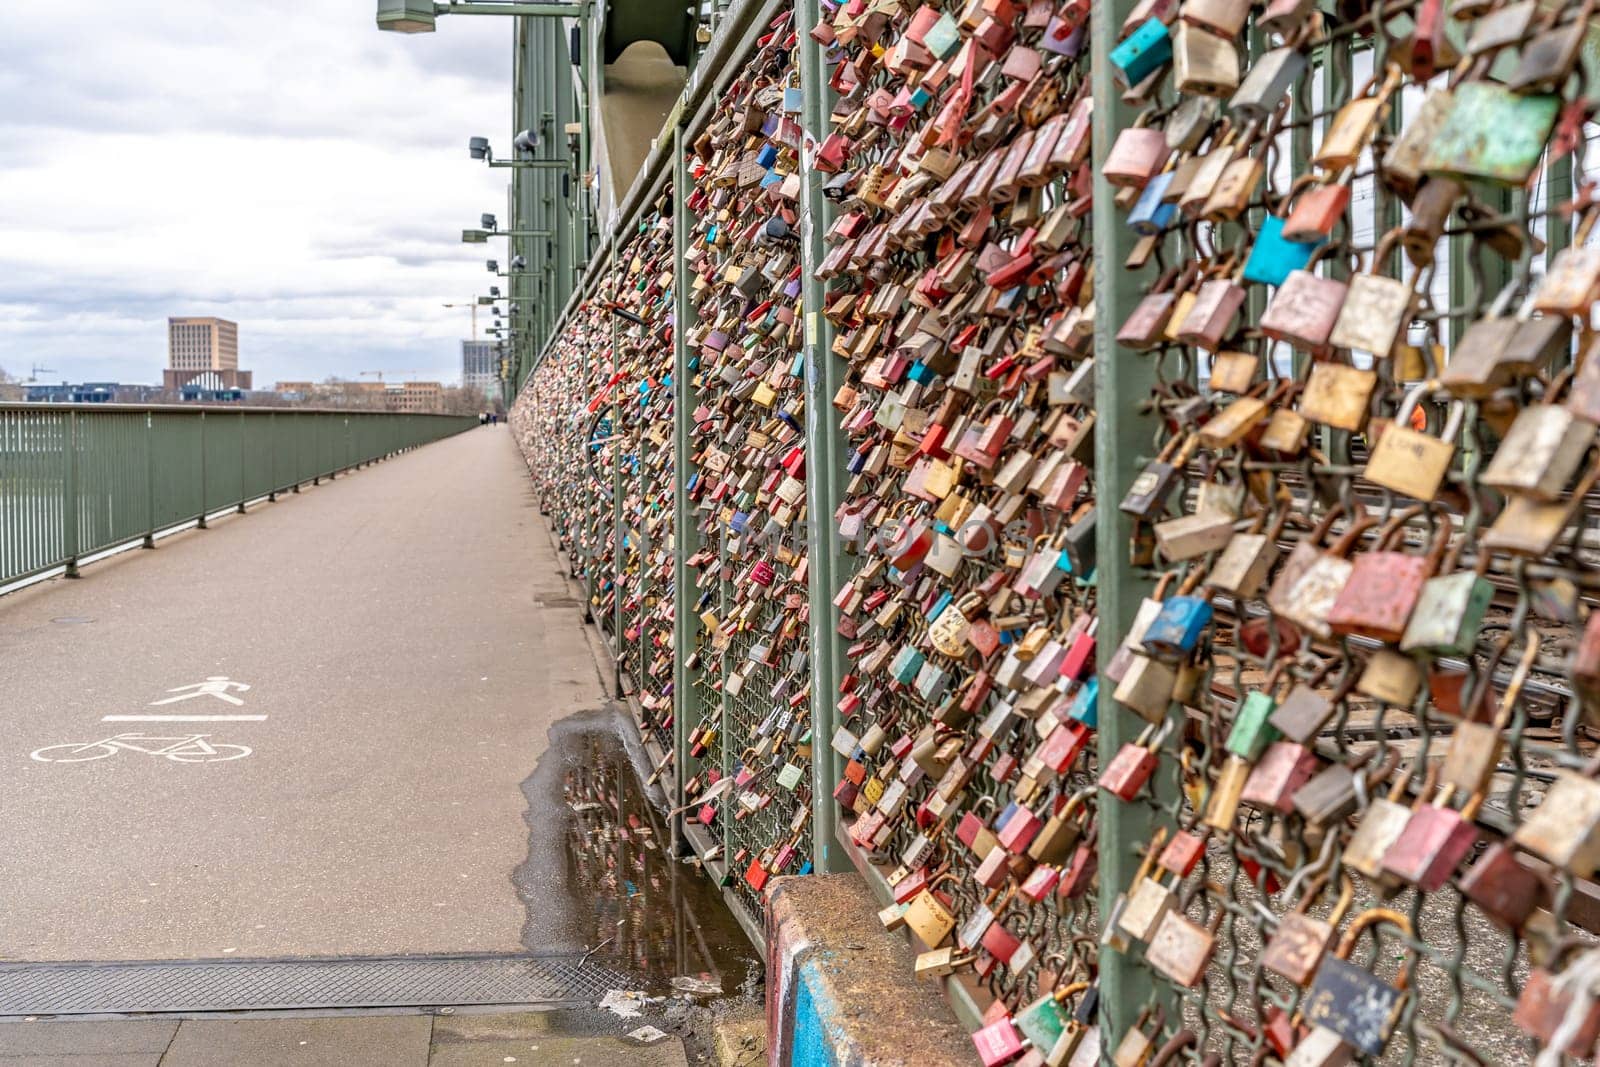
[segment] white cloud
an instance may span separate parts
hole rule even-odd
[[[459,374],[459,339],[468,334],[467,312],[440,307],[488,290],[484,259],[504,255],[503,243],[463,247],[458,234],[486,211],[504,215],[506,173],[468,159],[465,139],[480,133],[505,150],[511,139],[511,19],[461,16],[442,19],[436,35],[380,34],[374,23],[375,0],[252,0],[209,6],[166,0],[82,0],[74,5],[7,5],[0,17],[0,366],[23,375],[36,362],[71,380],[157,381],[165,359],[165,317],[214,313],[240,321],[241,362],[261,383],[380,369],[451,379]]]

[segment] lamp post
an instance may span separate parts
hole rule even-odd
[[[512,169],[512,225],[503,231],[490,224],[462,232],[463,243],[485,244],[490,236],[511,237],[513,250],[532,257],[530,239],[547,239],[540,259],[547,264],[540,279],[512,278],[516,294],[530,306],[525,316],[532,328],[512,353],[514,387],[530,367],[541,331],[549,328],[578,275],[576,264],[587,259],[593,221],[587,196],[576,176],[589,170],[589,48],[596,11],[594,0],[527,2],[520,0],[376,0],[376,23],[380,30],[413,34],[436,32],[438,16],[454,14],[509,16],[515,18],[515,120],[522,131],[513,138],[513,159],[495,160],[487,138],[471,138],[468,153],[492,166]],[[532,158],[540,143],[555,144],[558,131],[568,134],[571,159]],[[572,25],[584,48],[569,47],[568,27]],[[577,209],[558,209],[559,201],[577,195]],[[570,66],[580,68],[576,85],[571,76]]]
[[[473,137],[469,139],[469,156],[474,159],[485,160],[490,167],[559,170],[571,170],[571,161],[555,158],[543,159],[524,159],[496,160],[486,137]],[[517,136],[519,141],[524,138],[531,138],[533,144],[537,145],[537,138],[531,136],[529,131],[524,131]]]

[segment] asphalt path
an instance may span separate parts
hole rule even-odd
[[[604,703],[595,663],[505,426],[477,429],[180,535],[85,568],[81,580],[56,579],[0,599],[0,959],[98,960],[518,951],[527,915],[511,874],[528,856],[527,801],[521,788],[544,751],[552,722]],[[232,721],[107,721],[107,715],[264,715]],[[212,677],[250,686],[221,696],[188,688]]]

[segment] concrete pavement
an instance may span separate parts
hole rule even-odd
[[[81,580],[58,579],[0,599],[0,884],[6,888],[0,957],[25,960],[119,960],[510,951],[585,947],[561,900],[541,900],[535,923],[511,876],[531,851],[523,784],[544,751],[553,722],[604,703],[593,657],[504,426],[478,429],[189,533],[87,568]],[[107,721],[118,715],[262,716],[228,721]],[[220,677],[249,689],[184,690]]]
[[[0,1025],[0,1067],[501,1067],[505,1064],[592,1064],[598,1067],[686,1067],[682,1040],[669,1035],[647,1043],[605,1030],[619,1028],[562,1013],[489,1013],[446,1015],[408,1014],[68,1022],[42,1020]],[[631,1020],[625,1029],[635,1029],[640,1020]]]

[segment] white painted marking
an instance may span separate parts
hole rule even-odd
[[[102,717],[102,722],[230,722],[263,721],[267,719],[268,715],[195,715],[173,714],[146,714],[142,715],[110,715]]]
[[[150,706],[166,705],[202,696],[212,696],[236,706],[243,706],[243,701],[231,695],[228,690],[243,692],[250,690],[251,685],[231,680],[225,676],[211,676],[201,683],[196,683],[167,690],[167,692],[183,694],[152,702]]]
[[[61,744],[43,747],[29,754],[37,762],[83,762],[112,757],[122,750],[163,757],[178,763],[220,762],[237,759],[250,755],[252,750],[246,746],[227,744],[212,745],[207,734],[193,734],[182,736],[146,736],[138,734],[119,734],[97,742]]]

